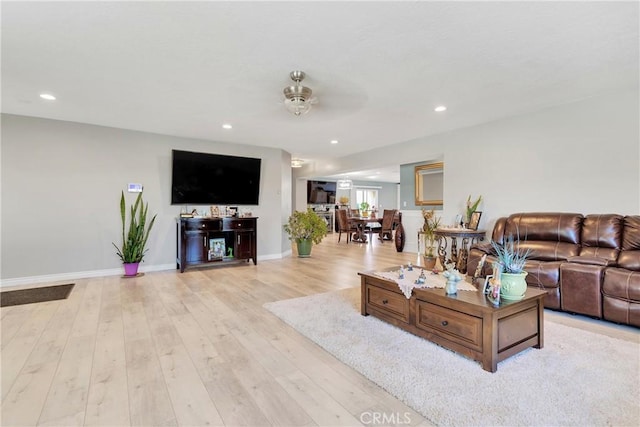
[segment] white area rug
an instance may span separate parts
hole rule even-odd
[[[467,426],[514,426],[519,425],[574,426],[640,426],[640,345],[562,325],[545,319],[544,349],[529,349],[498,364],[498,371],[492,374],[483,370],[480,364],[392,326],[373,317],[360,315],[360,287],[340,291],[269,303],[265,307],[301,333],[417,411],[436,425]]]

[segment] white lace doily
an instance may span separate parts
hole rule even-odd
[[[374,272],[374,274],[383,278],[396,282],[400,289],[408,300],[411,296],[413,288],[444,288],[446,284],[446,278],[441,274],[433,274],[429,271],[425,271],[425,275],[426,279],[424,284],[417,284],[415,283],[421,273],[422,268],[414,267],[412,271],[410,271],[406,268],[404,268],[404,279],[399,279],[399,270],[382,272]],[[465,291],[477,291],[476,287],[463,280],[457,283],[457,289]]]

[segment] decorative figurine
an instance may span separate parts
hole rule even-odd
[[[445,286],[445,293],[448,295],[453,295],[457,294],[457,282],[461,281],[462,277],[460,273],[454,268],[454,264],[451,263],[446,265],[447,270],[442,275],[448,279]]]
[[[426,277],[424,273],[424,269],[422,269],[421,272],[420,276],[418,278],[414,283],[417,284],[424,284],[426,281]]]
[[[413,266],[411,262],[409,262],[407,267],[408,271],[413,271]]]
[[[399,272],[399,274],[398,278],[400,279],[404,279],[404,269],[403,265],[401,265],[398,274]]]
[[[490,286],[488,293],[488,298],[495,306],[499,305],[500,301],[500,293],[501,281],[500,279],[502,271],[502,265],[498,263],[493,263],[493,277],[489,280]]]

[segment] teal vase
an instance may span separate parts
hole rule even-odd
[[[310,239],[303,239],[301,240],[297,240],[297,243],[298,257],[310,257],[312,246],[312,240]]]
[[[527,272],[517,273],[503,273],[501,274],[500,293],[501,298],[508,301],[514,301],[521,300],[524,296],[527,289],[527,284],[525,279],[528,273]]]

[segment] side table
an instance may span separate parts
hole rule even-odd
[[[448,229],[438,229],[434,230],[434,234],[438,242],[437,254],[443,267],[446,263],[446,252],[448,245],[447,238],[451,238],[451,256],[450,261],[454,263],[459,272],[465,274],[467,265],[468,251],[470,244],[484,240],[486,230],[475,230],[459,228],[452,228]],[[457,238],[462,238],[459,253]]]

